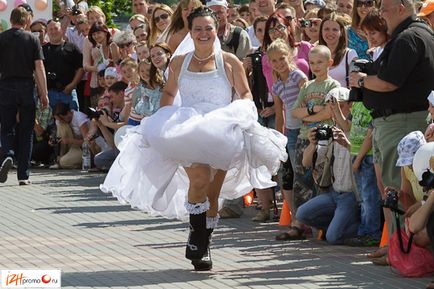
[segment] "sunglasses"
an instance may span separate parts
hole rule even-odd
[[[130,46],[131,46],[132,42],[128,42],[130,43],[118,44],[119,49],[120,48],[121,49],[126,48]]]
[[[162,20],[165,20],[169,18],[169,14],[165,13],[163,14],[159,15],[161,16],[154,17],[154,19],[155,23],[159,23],[161,19]]]
[[[293,22],[292,21],[294,18],[293,17],[288,15],[288,16],[283,17],[289,22]]]
[[[282,32],[286,29],[288,28],[284,25],[278,25],[278,26],[271,28],[269,28],[269,34],[272,34],[276,32]]]
[[[373,7],[374,5],[374,1],[370,0],[364,1],[362,1],[358,0],[356,6],[359,7]]]

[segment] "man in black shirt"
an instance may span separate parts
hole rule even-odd
[[[12,165],[13,157],[17,157],[18,167],[17,173],[19,184],[24,185],[29,184],[29,171],[32,148],[32,137],[35,120],[35,97],[34,90],[35,86],[33,76],[34,73],[39,93],[39,97],[42,107],[48,106],[48,99],[42,50],[38,39],[29,32],[24,31],[24,27],[31,21],[31,14],[22,7],[18,7],[12,10],[10,19],[12,28],[0,34],[0,109],[1,127],[0,131],[2,148],[4,153],[4,158],[0,170],[0,182],[4,183],[7,179],[8,172]],[[15,141],[15,127],[17,123],[17,113],[20,125],[17,132],[18,140],[18,145],[15,150],[13,146]]]
[[[50,41],[42,47],[45,59],[44,63],[47,75],[48,94],[50,102],[50,106],[54,109],[57,103],[61,102],[68,104],[71,109],[78,110],[78,100],[76,91],[76,87],[82,77],[84,72],[82,66],[82,55],[78,47],[74,43],[64,41],[62,32],[61,23],[55,20],[49,20],[47,26],[47,31]]]
[[[382,180],[385,186],[400,188],[400,170],[396,165],[397,155],[396,146],[405,135],[412,131],[418,130],[425,131],[426,121],[427,97],[434,88],[434,34],[429,26],[416,20],[412,0],[383,0],[380,10],[381,15],[386,21],[391,39],[374,65],[379,67],[376,75],[367,75],[363,73],[350,73],[350,86],[355,87],[363,87],[363,102],[368,109],[372,109],[375,148],[374,155],[378,160],[382,170]]]

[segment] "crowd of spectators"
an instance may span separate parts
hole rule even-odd
[[[62,5],[60,13],[51,19],[33,19],[30,6],[22,5],[29,17],[23,28],[35,36],[42,47],[49,102],[47,107],[37,102],[33,137],[32,166],[44,166],[53,169],[82,168],[84,147],[90,150],[93,171],[107,171],[119,153],[115,138],[116,131],[126,125],[135,126],[159,109],[159,101],[166,82],[166,72],[172,55],[189,35],[187,16],[194,9],[204,4],[213,10],[219,22],[218,37],[223,50],[234,54],[243,64],[258,112],[260,124],[283,132],[288,138],[287,148],[289,157],[278,176],[279,188],[255,190],[258,212],[252,221],[263,222],[270,220],[273,200],[277,191],[281,192],[290,209],[292,216],[289,229],[276,236],[276,240],[298,240],[311,236],[313,227],[323,231],[323,239],[332,244],[343,244],[351,246],[379,246],[384,221],[391,238],[396,228],[392,212],[400,208],[411,222],[405,228],[413,233],[416,244],[432,251],[433,238],[434,184],[426,180],[434,173],[434,161],[415,168],[413,161],[418,150],[433,141],[434,127],[431,123],[434,111],[434,49],[434,0],[418,3],[411,0],[291,0],[277,3],[273,0],[250,0],[248,4],[238,5],[221,0],[209,0],[202,4],[199,0],[182,0],[172,7],[143,0],[132,0],[132,15],[126,28],[121,30],[106,25],[104,12],[97,6],[87,7],[85,0],[72,6]],[[242,199],[224,202],[220,215],[224,218],[239,218],[243,212]],[[375,264],[388,264],[387,245],[368,255]],[[396,208],[380,208],[396,190],[399,200]]]

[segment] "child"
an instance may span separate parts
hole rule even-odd
[[[293,210],[292,200],[293,171],[295,164],[295,147],[301,124],[300,120],[292,117],[291,110],[298,96],[300,89],[307,80],[306,74],[299,70],[293,61],[294,57],[294,49],[290,48],[282,39],[277,39],[267,48],[267,56],[272,67],[275,80],[272,87],[272,92],[274,100],[274,104],[276,119],[275,124],[278,131],[285,134],[288,139],[287,148],[289,157],[284,167],[285,169],[282,178],[282,189],[289,208]],[[265,209],[269,213],[268,207],[269,201],[267,202],[261,202],[263,211]],[[292,215],[295,216],[295,211],[292,210]],[[259,198],[258,190],[256,190]]]
[[[104,78],[105,82],[106,90],[117,81],[117,72],[115,67],[107,67],[104,74]]]
[[[329,77],[329,70],[333,63],[330,50],[325,45],[318,45],[309,52],[309,61],[310,69],[316,78],[305,83],[300,90],[297,100],[292,109],[292,116],[302,121],[296,145],[295,154],[294,184],[293,187],[293,204],[295,209],[316,195],[316,189],[312,177],[312,173],[310,169],[306,169],[302,165],[303,152],[309,144],[308,135],[308,130],[321,124],[332,124],[330,110],[326,108],[325,101],[325,97],[330,90],[340,86],[339,82]],[[295,221],[289,232],[278,236],[282,240],[300,239],[305,238],[303,231],[301,228],[301,224]]]
[[[150,52],[150,57],[153,64],[157,69],[163,72],[165,71],[169,63],[171,57],[171,53],[170,49],[166,43],[158,43],[151,47]]]
[[[147,44],[145,41],[141,41],[136,44],[136,51],[138,59],[139,62],[145,60],[149,59],[150,55],[150,52]]]
[[[132,94],[139,81],[138,72],[138,65],[136,61],[130,58],[126,58],[121,62],[120,67],[121,71],[122,81],[128,84],[127,88],[125,90],[124,97],[124,101],[125,105],[120,114],[121,119],[127,119],[130,113],[131,106]]]
[[[141,119],[147,116],[149,116],[156,112],[159,108],[160,96],[161,98],[163,83],[161,78],[157,73],[155,68],[153,74],[150,73],[152,64],[146,61],[142,61],[139,65],[139,74],[141,80],[139,84],[135,89],[132,95],[130,114],[128,120],[128,124],[136,126],[140,124]]]

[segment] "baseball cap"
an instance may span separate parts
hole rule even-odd
[[[33,15],[33,11],[30,5],[26,3],[22,3],[24,4],[21,4],[17,7],[21,7],[25,9],[26,11],[30,13],[33,18],[34,13]]]
[[[397,147],[398,159],[395,165],[399,167],[405,166],[412,165],[414,156],[420,147],[427,143],[426,142],[424,135],[421,131],[413,131],[408,134],[403,138],[402,138]]]
[[[222,6],[227,8],[228,6],[228,4],[226,0],[210,0],[206,2],[206,7],[217,6]]]
[[[326,5],[326,3],[322,0],[305,0],[304,3],[305,7],[308,3],[309,4],[315,5],[321,8],[325,7]]]
[[[434,91],[431,91],[431,92],[427,98],[430,103],[430,104],[434,106]]]
[[[417,16],[426,16],[434,12],[434,0],[428,0],[426,1],[425,1],[420,10]]]
[[[349,100],[349,94],[350,90],[344,87],[336,87],[338,88],[334,88],[329,91],[325,98],[325,102],[331,101],[332,99],[333,98],[337,100],[339,102],[345,102]]]
[[[117,72],[115,67],[107,67],[105,70],[104,77],[112,77],[117,78]]]

